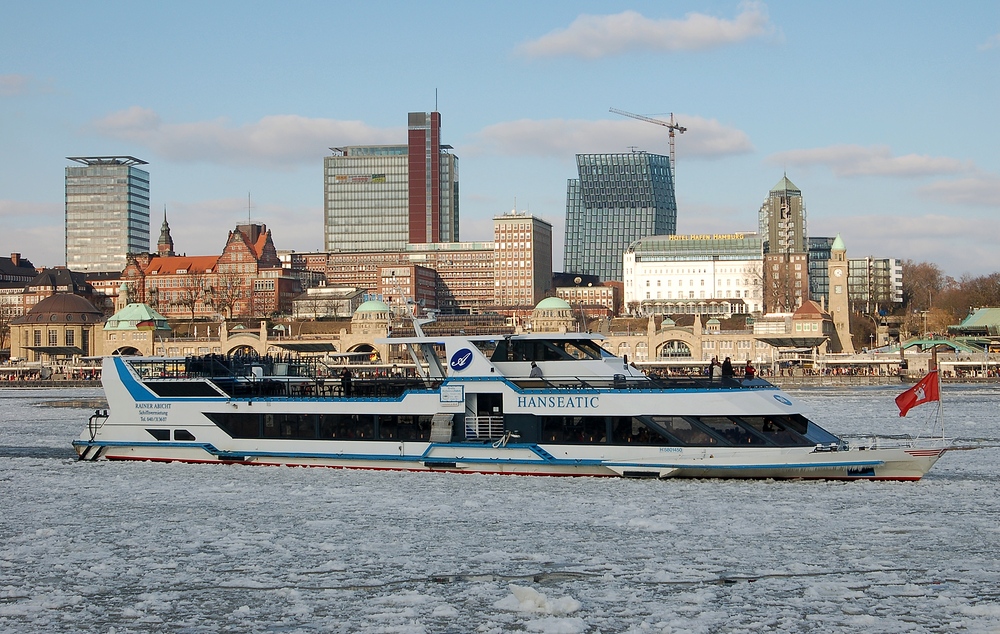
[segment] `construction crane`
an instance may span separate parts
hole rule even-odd
[[[673,113],[670,113],[670,117],[669,122],[617,109],[612,107],[608,110],[613,113],[662,126],[668,128],[669,132],[669,152],[671,176],[671,180],[673,185],[673,176],[675,172],[675,132],[679,133],[683,133],[688,129],[675,123]]]

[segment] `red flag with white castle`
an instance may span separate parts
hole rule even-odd
[[[928,402],[940,400],[940,393],[938,376],[938,372],[936,369],[927,373],[919,382],[909,389],[895,398],[895,401],[900,411],[899,416],[903,417],[911,408]]]

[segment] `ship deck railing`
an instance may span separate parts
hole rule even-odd
[[[171,359],[130,359],[129,364],[147,382],[168,382],[207,379],[232,397],[295,397],[306,398],[329,397],[398,398],[408,391],[434,390],[443,380],[402,375],[352,376],[348,386],[337,373],[341,368],[330,366],[315,358],[275,357],[227,357],[220,355],[199,356]]]
[[[505,433],[503,416],[470,416],[466,415],[465,420],[466,440],[481,439],[493,439],[502,437]]]
[[[629,379],[622,375],[617,375],[611,379],[597,379],[585,377],[535,378],[523,379],[512,381],[521,389],[588,389],[650,391],[675,390],[736,389],[750,389],[771,388],[775,386],[764,379],[756,378],[748,380],[732,377],[713,378],[707,377],[653,377],[634,379]]]

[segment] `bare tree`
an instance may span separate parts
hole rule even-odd
[[[207,280],[205,275],[201,273],[189,273],[184,277],[183,282],[184,286],[179,290],[178,295],[177,304],[186,308],[190,313],[192,327],[194,322],[196,310],[198,305],[205,298],[206,284]]]
[[[942,291],[948,280],[936,264],[925,262],[918,263],[907,259],[902,262],[903,286],[903,307],[908,312],[916,312],[928,310],[934,305],[933,298]]]
[[[212,306],[227,319],[233,318],[233,309],[237,302],[244,297],[244,278],[238,271],[223,271],[216,278],[216,284],[211,290]]]
[[[0,305],[0,349],[8,349],[9,347],[10,323],[14,317],[3,305]]]
[[[160,293],[158,287],[151,287],[147,294],[147,304],[155,310],[159,310],[160,302]]]

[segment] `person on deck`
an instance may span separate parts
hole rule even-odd
[[[531,362],[531,369],[529,374],[529,378],[543,378],[542,372],[535,362]]]
[[[721,373],[723,377],[728,378],[732,378],[735,374],[733,366],[730,357],[725,357],[721,367]]]
[[[750,360],[747,360],[744,370],[744,379],[748,381],[752,381],[755,377],[756,371]]]
[[[721,380],[722,374],[722,368],[719,362],[717,357],[713,357],[709,369],[709,375],[710,379],[715,380]]]
[[[352,396],[352,374],[349,368],[345,367],[341,374],[341,383],[343,396],[348,397]]]

